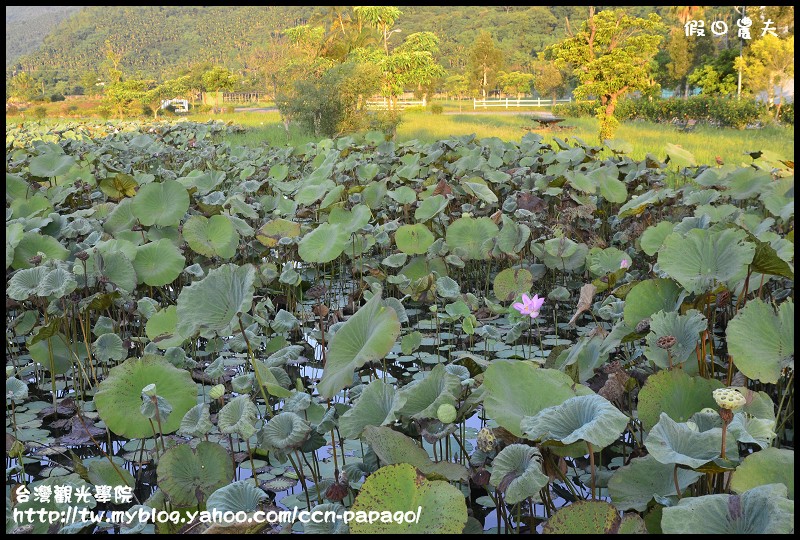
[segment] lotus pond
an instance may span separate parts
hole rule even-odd
[[[793,447],[794,422],[793,163],[762,149],[743,149],[741,163],[708,167],[674,144],[637,162],[621,140],[596,146],[573,137],[547,144],[535,133],[514,142],[459,136],[429,144],[396,142],[377,132],[291,147],[240,147],[224,142],[236,125],[182,122],[45,126],[34,123],[6,127],[6,364],[7,532],[122,533],[182,532],[429,533],[788,533],[794,530]],[[177,524],[141,520],[128,523],[14,521],[14,510],[65,511],[72,507],[106,515],[118,510],[168,511],[187,518],[200,509],[243,513],[247,518],[226,526],[187,519]],[[257,523],[255,511],[296,509],[333,511],[339,518],[325,523]],[[414,524],[344,522],[345,511],[417,511],[421,518]],[[65,499],[65,491],[90,493],[79,501]]]

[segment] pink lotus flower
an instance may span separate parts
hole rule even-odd
[[[630,262],[626,259],[622,259],[621,263],[620,264],[620,269],[624,269],[629,267],[630,266]]]
[[[539,316],[539,311],[546,299],[538,297],[538,295],[534,295],[532,299],[527,294],[523,293],[522,298],[522,303],[518,302],[513,304],[514,308],[524,315],[529,315],[533,319]]]

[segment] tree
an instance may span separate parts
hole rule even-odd
[[[83,94],[86,96],[96,96],[99,92],[98,82],[100,81],[99,74],[94,70],[88,70],[83,73],[80,80],[80,84],[83,89]]]
[[[794,37],[792,36],[782,39],[767,33],[767,35],[753,43],[746,57],[736,58],[735,63],[737,68],[741,66],[749,88],[755,92],[766,92],[768,100],[768,106],[773,107],[775,99],[775,86],[782,87],[794,75]],[[784,100],[782,98],[776,110],[776,118],[777,118]]]
[[[659,16],[653,13],[646,19],[633,17],[622,10],[606,10],[595,14],[594,8],[590,7],[588,20],[583,23],[580,31],[573,35],[568,29],[569,38],[549,48],[558,67],[570,66],[580,85],[573,91],[576,97],[586,99],[593,96],[600,99],[600,106],[596,110],[600,125],[600,141],[612,138],[620,122],[613,116],[619,98],[634,90],[645,92],[655,84],[650,75],[651,63],[663,38],[661,34],[666,30]]]
[[[103,99],[103,104],[120,119],[135,112],[134,107],[136,103],[141,101],[152,83],[149,81],[134,79],[116,82],[107,85]]]
[[[467,77],[470,82],[471,87],[478,89],[485,100],[488,90],[494,87],[497,75],[503,66],[503,54],[502,50],[495,46],[494,42],[491,36],[488,32],[482,31],[469,51],[467,66]]]
[[[401,76],[401,84],[409,84],[414,86],[425,100],[427,94],[427,89],[436,80],[445,76],[446,72],[442,66],[438,64],[435,58],[439,51],[439,39],[431,32],[419,32],[408,35],[404,41],[391,55],[399,58],[395,65],[404,67]]]
[[[735,60],[738,56],[738,51],[732,49],[723,50],[717,55],[704,55],[700,65],[687,78],[688,84],[700,88],[702,94],[712,94],[726,96],[736,95],[737,90],[737,73],[734,64]]]
[[[158,117],[158,111],[161,109],[161,105],[164,100],[175,98],[184,95],[189,89],[190,77],[186,75],[178,78],[165,81],[162,83],[153,87],[142,95],[141,99],[142,103],[150,109],[156,120]]]
[[[9,95],[22,101],[31,101],[37,92],[36,81],[29,73],[22,71],[10,80],[10,90]]]
[[[380,31],[383,41],[384,51],[387,57],[389,53],[388,44],[388,39],[391,33],[389,30],[400,16],[402,12],[399,8],[392,6],[357,6],[353,8],[355,14],[368,24],[376,28]]]
[[[558,90],[564,88],[565,84],[565,78],[561,70],[555,65],[551,59],[547,59],[544,53],[540,53],[537,60],[533,64],[534,71],[533,78],[533,84],[534,88],[540,96],[545,96],[550,95],[552,100],[552,105],[556,106],[557,94]]]
[[[204,86],[207,91],[215,93],[216,99],[216,106],[220,105],[221,96],[219,96],[219,91],[224,90],[232,91],[236,84],[236,76],[225,67],[216,66],[202,74],[202,81]]]
[[[522,96],[530,91],[533,81],[533,75],[528,73],[524,73],[517,71],[513,71],[511,72],[500,72],[497,81],[503,93],[516,95],[518,100]]]

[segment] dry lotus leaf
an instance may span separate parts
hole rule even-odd
[[[591,282],[581,287],[579,298],[575,314],[573,315],[568,324],[574,328],[575,323],[580,314],[588,310],[591,306],[592,301],[597,289]]]

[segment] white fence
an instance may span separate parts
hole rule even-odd
[[[533,98],[527,99],[516,99],[507,98],[503,99],[487,99],[481,100],[473,99],[473,109],[492,107],[502,107],[506,108],[515,107],[537,107],[548,106],[552,104],[552,100],[550,99]],[[572,101],[571,98],[556,100],[556,103],[568,103]]]
[[[397,100],[393,102],[394,108],[401,110],[410,107],[420,106],[424,107],[428,104],[424,97],[422,100]],[[382,100],[369,100],[365,102],[365,107],[370,109],[389,110],[389,101],[384,97]]]
[[[184,99],[170,99],[161,101],[161,108],[164,109],[171,105],[174,107],[175,112],[182,113],[188,112],[189,108],[189,104],[188,100]]]

